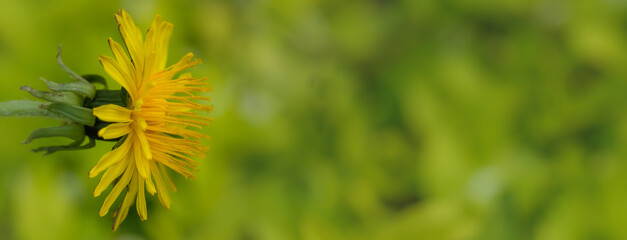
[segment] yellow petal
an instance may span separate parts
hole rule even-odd
[[[137,198],[136,203],[136,207],[141,220],[143,221],[147,220],[147,209],[145,199],[144,185],[144,181],[139,176],[138,181],[139,185]]]
[[[144,73],[144,78],[152,75],[157,71],[158,71],[155,60],[156,60],[155,56],[156,56],[158,50],[157,37],[159,34],[159,27],[158,27],[161,23],[161,16],[157,15],[153,21],[153,22],[147,33],[146,38],[145,44],[146,58]]]
[[[129,208],[132,205],[138,190],[138,181],[136,180],[138,177],[137,172],[134,172],[131,181],[129,182],[128,189],[126,193],[123,201],[115,217],[115,219],[113,225],[113,231],[116,231],[121,223],[124,221],[127,216]]]
[[[107,122],[128,122],[132,121],[131,115],[132,111],[126,108],[113,104],[109,104],[100,106],[93,109],[93,114],[100,119]]]
[[[142,153],[143,153],[146,160],[151,160],[152,158],[151,148],[147,138],[144,132],[142,131],[136,131],[137,135],[137,139],[138,139],[140,144]],[[144,120],[144,124],[146,124],[145,122]]]
[[[135,86],[136,86],[134,82],[134,78],[131,77],[130,73],[124,71],[117,62],[115,62],[112,58],[107,56],[101,55],[99,59],[103,67],[108,74],[119,84],[126,89],[132,99],[136,99],[137,90]]]
[[[119,64],[123,71],[124,71],[130,74],[128,76],[137,78],[135,68],[129,59],[122,46],[111,38],[109,38],[108,41],[113,54],[116,59],[117,63]]]
[[[135,137],[133,144],[133,153],[139,174],[140,176],[144,178],[148,178],[150,171],[148,164],[149,160],[145,158],[144,153],[142,153],[142,148],[140,144],[140,140],[136,139]]]
[[[158,165],[160,169],[165,181],[173,192],[177,192],[177,190],[176,186],[170,178],[164,165],[160,163],[158,163]]]
[[[173,30],[173,26],[170,22],[165,22],[161,24],[160,28],[160,33],[158,37],[158,41],[160,45],[159,47],[160,49],[156,58],[157,67],[160,71],[160,69],[164,69],[166,64],[168,54],[168,50],[170,38]]]
[[[180,79],[185,79],[192,78],[192,74],[188,72],[187,73],[183,73],[177,77]]]
[[[105,189],[107,189],[110,184],[117,178],[122,174],[127,167],[129,162],[127,161],[121,161],[119,162],[108,169],[107,169],[105,173],[99,182],[94,191],[94,197],[98,197]]]
[[[192,67],[199,63],[201,63],[200,59],[194,57],[193,53],[189,52],[191,53],[188,53],[180,59],[177,63],[172,65],[165,69],[165,71],[161,71],[151,77],[151,81],[167,81],[171,80],[174,75],[180,71],[190,67]]]
[[[151,172],[154,176],[155,181],[157,190],[158,197],[160,201],[165,208],[169,209],[170,207],[171,200],[167,189],[166,188],[165,183],[161,175],[158,167],[154,161],[151,161],[150,164]]]
[[[129,166],[128,166],[115,186],[111,191],[105,200],[99,212],[100,217],[101,216],[105,216],[108,212],[110,208],[113,203],[117,198],[121,192],[129,183],[131,177],[134,171],[134,166],[133,162],[130,162]]]
[[[89,178],[92,178],[98,175],[102,171],[123,159],[126,159],[131,145],[131,141],[127,138],[124,143],[121,144],[118,148],[106,153],[90,171],[89,174]],[[119,176],[121,172],[114,176],[116,177]]]
[[[152,150],[145,135],[143,131],[136,131],[137,138],[138,138],[140,143],[142,153],[143,153],[145,158],[145,162],[148,163],[153,162],[152,159],[152,154],[151,152]],[[147,173],[147,176],[145,180],[146,182],[146,189],[149,193],[153,195],[156,193],[156,189],[151,179],[151,175]]]
[[[131,56],[137,75],[142,75],[144,68],[144,61],[145,57],[144,46],[142,40],[142,35],[141,31],[135,24],[133,20],[129,14],[122,10],[115,15],[116,20],[118,24],[119,31],[123,39],[128,51]]]
[[[175,64],[167,68],[170,71],[178,72],[182,70],[193,66],[201,62],[200,59],[196,58],[194,60],[194,55],[191,51],[185,55]]]
[[[173,27],[171,23],[166,22],[162,22],[160,15],[157,15],[153,21],[151,26],[146,36],[145,48],[146,52],[145,74],[144,79],[151,76],[155,73],[165,68],[166,61],[168,52],[168,46]]]
[[[125,135],[131,132],[131,130],[130,123],[113,123],[104,128],[101,129],[98,133],[98,135],[102,137],[104,139],[113,139],[124,136]]]
[[[146,180],[145,178],[146,189],[150,194],[154,196],[154,195],[157,191],[153,182],[151,178],[147,178]]]

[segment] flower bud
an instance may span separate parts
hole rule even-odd
[[[36,139],[51,137],[65,137],[74,141],[68,145],[48,146],[32,149],[36,152],[44,150],[47,155],[62,150],[72,150],[89,148],[95,146],[95,139],[102,139],[97,136],[97,131],[111,124],[97,120],[93,113],[93,108],[103,105],[112,104],[125,106],[126,98],[125,92],[121,90],[107,90],[108,87],[104,78],[98,75],[85,75],[81,76],[75,73],[63,63],[61,56],[61,46],[57,56],[57,63],[75,81],[64,83],[58,83],[41,78],[46,84],[50,91],[40,91],[24,85],[20,89],[28,92],[33,96],[46,102],[42,102],[25,100],[4,102],[0,103],[0,116],[40,116],[56,118],[62,120],[62,125],[57,127],[41,128],[33,131],[23,144],[27,144]],[[94,83],[104,86],[105,90],[96,90]],[[84,141],[86,136],[90,140],[86,145],[81,145]]]

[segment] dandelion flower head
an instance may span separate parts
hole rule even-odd
[[[211,91],[203,79],[194,78],[188,73],[178,74],[183,70],[194,66],[201,62],[189,52],[176,63],[166,67],[168,44],[173,28],[173,24],[162,21],[161,16],[157,15],[148,30],[144,41],[142,33],[127,12],[120,10],[115,17],[128,54],[121,45],[110,38],[108,41],[114,57],[100,56],[99,60],[109,76],[123,87],[128,94],[126,107],[110,104],[94,108],[92,113],[102,121],[112,123],[98,131],[98,135],[105,139],[120,139],[113,150],[105,154],[89,172],[89,177],[93,178],[104,172],[100,181],[94,191],[94,196],[98,196],[111,185],[114,185],[99,211],[100,216],[106,216],[114,202],[126,189],[122,202],[114,214],[113,230],[117,229],[119,225],[126,217],[130,207],[135,204],[140,220],[147,220],[147,212],[145,191],[156,196],[165,208],[170,208],[171,200],[167,188],[177,191],[168,174],[168,168],[186,177],[193,177],[197,162],[191,158],[204,158],[205,147],[200,144],[200,139],[207,137],[195,130],[207,125],[212,119],[197,115],[198,111],[210,111],[212,107],[200,103],[210,100],[193,93]]]

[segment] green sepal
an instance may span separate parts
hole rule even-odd
[[[29,86],[22,86],[20,89],[28,92],[35,97],[52,102],[66,103],[72,105],[82,105],[82,99],[77,94],[70,92],[53,92],[41,91],[34,89]]]
[[[46,151],[43,155],[48,155],[53,153],[57,151],[79,150],[80,150],[92,148],[96,145],[96,141],[94,139],[90,138],[88,143],[84,145],[79,145],[85,140],[83,139],[81,140],[65,146],[45,146],[30,150],[34,152]]]
[[[72,71],[70,68],[65,65],[62,59],[62,47],[60,43],[58,46],[58,50],[57,57],[56,57],[58,65],[72,78],[78,81],[88,82],[86,80],[81,76]]]
[[[71,105],[63,103],[53,103],[45,107],[51,112],[59,114],[69,119],[81,124],[89,126],[94,126],[96,119],[94,115],[92,110],[87,108]]]
[[[86,101],[83,106],[91,109],[104,105],[110,104],[114,104],[119,106],[126,107],[126,103],[122,101],[122,96],[121,98],[122,91],[120,90],[97,90],[96,93],[95,97],[89,101]]]
[[[58,65],[73,79],[77,80],[76,82],[59,84],[59,83],[50,82],[42,78],[46,83],[51,90],[56,91],[70,91],[75,92],[81,95],[89,98],[93,98],[95,94],[95,87],[91,83],[81,76],[72,71],[70,68],[65,65],[62,59],[62,48],[59,43],[58,49],[57,60]],[[53,89],[49,83],[53,83],[53,87],[61,87],[66,89],[57,90]]]
[[[93,85],[93,84],[97,83],[103,85],[104,89],[107,90],[108,88],[108,86],[106,80],[102,76],[94,74],[85,74],[87,75],[82,75],[82,77]]]
[[[83,106],[86,108],[93,109],[105,105],[110,104],[114,104],[119,106],[126,107],[125,101],[122,100],[127,98],[124,97],[126,92],[123,88],[122,90],[97,90],[94,98],[85,102]],[[88,137],[104,141],[116,141],[120,138],[112,139],[104,139],[99,136],[97,132],[111,124],[110,122],[106,122],[96,119],[94,126],[85,126],[85,133]]]
[[[30,100],[14,100],[12,101],[0,102],[0,116],[35,116],[57,118],[63,118],[63,116],[59,114],[46,110],[47,106],[45,102],[34,101]]]
[[[126,107],[130,102],[131,101],[130,96],[126,89],[122,88],[121,87],[121,91],[120,98],[123,104],[125,105],[120,105]]]
[[[26,140],[21,143],[27,144],[36,139],[50,137],[63,137],[68,138],[77,142],[82,142],[85,136],[85,130],[83,126],[78,124],[67,124],[69,125],[64,125],[56,127],[42,128],[34,130]]]
[[[93,98],[96,92],[95,87],[87,81],[80,81],[65,83],[58,83],[54,82],[41,78],[46,84],[50,90],[55,91],[61,91],[72,92],[88,98]]]

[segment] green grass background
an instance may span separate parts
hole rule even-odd
[[[98,179],[87,179],[87,172],[113,144],[100,142],[95,149],[42,156],[28,149],[65,140],[40,140],[29,145],[20,144],[33,129],[58,125],[55,120],[34,118],[1,118],[0,128],[0,239],[304,239],[308,240],[357,239],[627,239],[627,32],[627,2],[615,0],[597,1],[521,0],[361,1],[301,0],[173,1],[84,1],[6,0],[0,8],[0,101],[30,98],[19,86],[45,87],[38,77],[67,82],[68,78],[55,63],[56,45],[63,44],[65,63],[78,73],[105,74],[97,59],[100,54],[109,55],[107,37],[120,41],[113,15],[120,8],[126,9],[144,31],[157,12],[174,25],[168,63],[173,63],[190,50],[205,62],[191,72],[196,76],[209,76],[215,122],[204,131],[213,137],[204,143],[212,148],[207,158],[201,160],[196,180],[173,177],[180,191],[172,194],[172,208],[166,211],[153,196],[148,197],[149,220],[141,223],[133,207],[118,232],[111,232],[112,218],[97,216],[104,197],[91,196]]]

